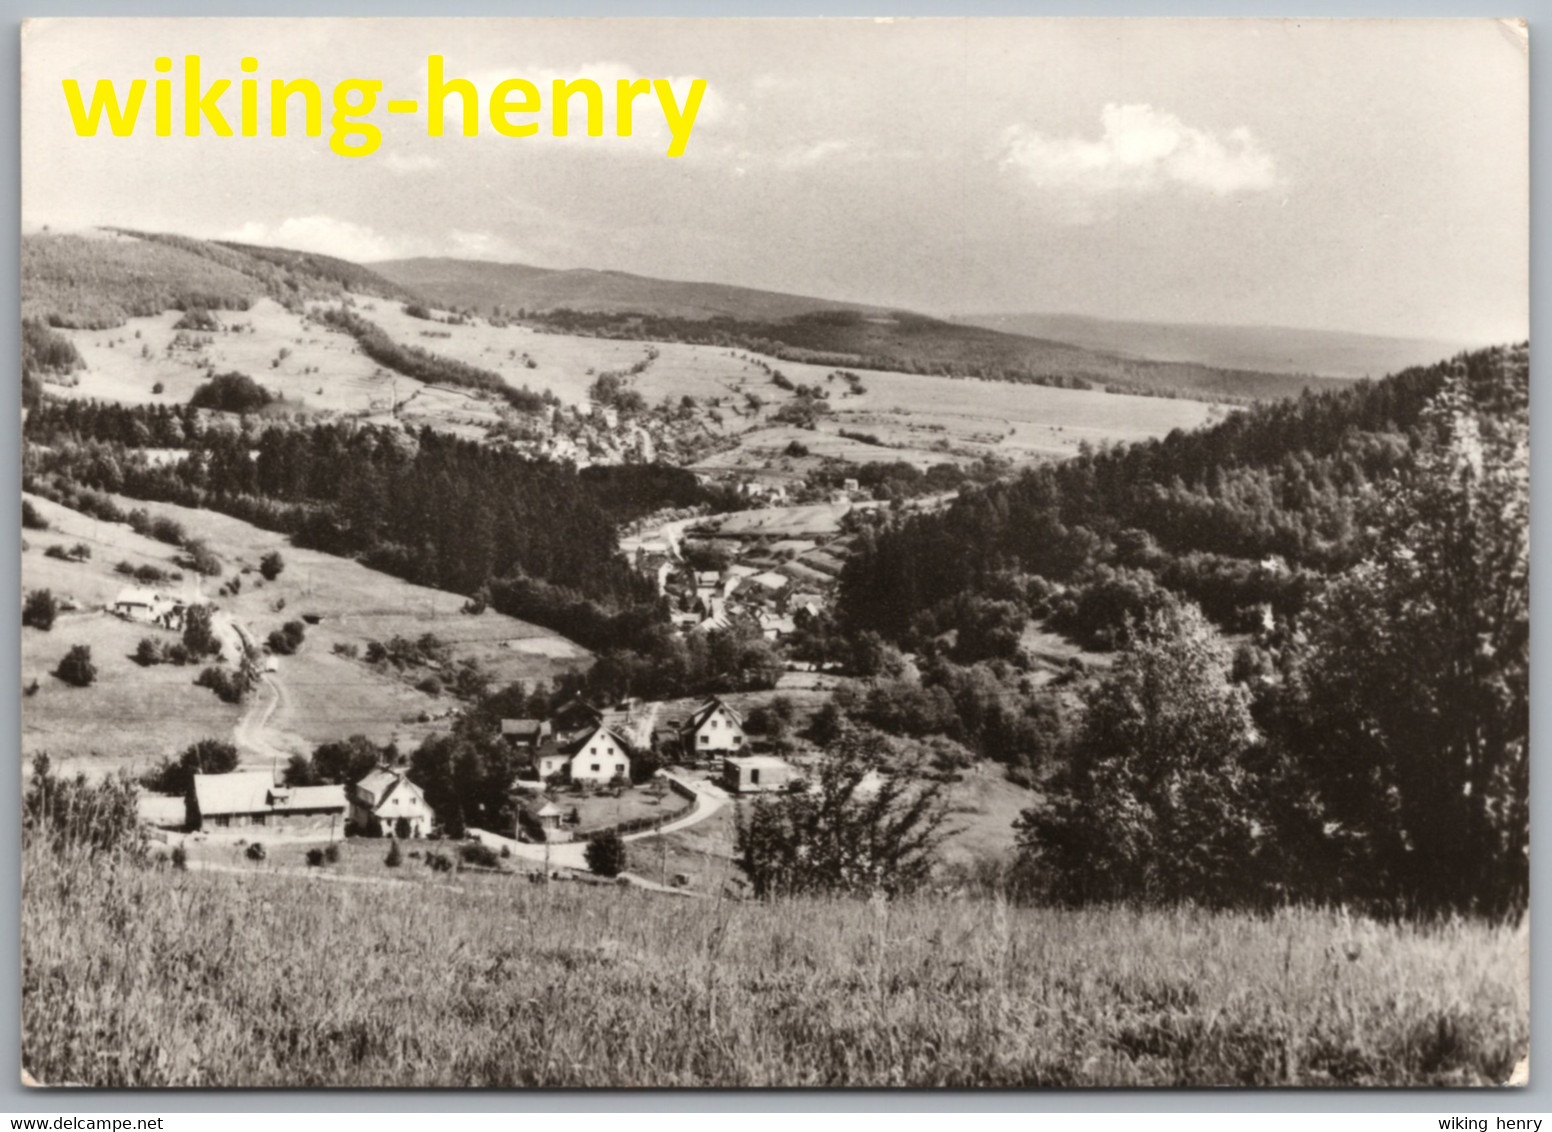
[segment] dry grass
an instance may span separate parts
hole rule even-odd
[[[660,796],[653,795],[643,788],[624,790],[618,799],[607,793],[591,794],[574,794],[559,790],[553,793],[555,804],[568,813],[573,808],[577,809],[580,822],[576,828],[582,831],[590,831],[641,818],[658,818],[668,815],[681,815],[688,812],[692,803],[677,793],[667,792]]]
[[[1465,923],[1396,927],[1307,910],[1262,917],[1183,912],[1021,910],[979,901],[727,903],[464,874],[457,890],[428,883],[365,887],[277,876],[186,873],[66,856],[33,845],[23,854],[23,1066],[43,1082],[117,1086],[697,1086],[1466,1085],[1503,1081],[1528,1042],[1528,931]]]

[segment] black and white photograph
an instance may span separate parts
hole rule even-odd
[[[98,18],[36,18],[21,25],[20,1079],[40,1089],[1452,1089],[1529,1083],[1530,106],[1528,25],[1515,19],[813,18]]]

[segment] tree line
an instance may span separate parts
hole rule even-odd
[[[899,577],[917,616],[894,636],[907,638],[943,628],[945,611],[1002,605],[1005,627],[1029,609],[1031,596],[1065,597],[1040,569],[1071,579],[1086,601],[1102,568],[1122,616],[1113,666],[1083,687],[1077,720],[1050,749],[1038,803],[1020,819],[1018,885],[1039,899],[1071,903],[1121,901],[1251,906],[1301,901],[1341,902],[1388,914],[1519,914],[1528,900],[1529,427],[1527,346],[1483,351],[1346,394],[1255,411],[1226,429],[1087,458],[1085,466],[1036,472],[1004,491],[988,488],[956,514],[904,522],[875,539],[869,574]],[[1309,446],[1299,466],[1333,470],[1356,453],[1390,448],[1388,437],[1365,437],[1361,423],[1403,436],[1395,463],[1344,493],[1353,528],[1343,540],[1287,547],[1308,586],[1295,612],[1233,644],[1169,574],[1172,546],[1184,558],[1193,538],[1160,518],[1146,541],[1132,534],[1148,517],[1128,508],[1151,496],[1152,477],[1125,478],[1126,469],[1165,466],[1171,489],[1198,490],[1211,501],[1246,468],[1287,467],[1278,444]],[[968,515],[982,516],[1001,558],[970,545],[958,555],[966,576],[933,606],[933,576],[912,583],[901,562],[878,561],[908,543],[907,533],[940,540]],[[949,728],[959,699],[930,664],[917,690],[876,686],[854,711],[870,722],[904,733]],[[1301,496],[1279,471],[1286,511],[1296,518]],[[1094,510],[1065,512],[1059,506],[1079,487]],[[1018,542],[1032,522],[1052,543]],[[856,619],[863,595],[851,587],[845,614]],[[953,630],[923,644],[955,647]],[[1117,554],[1148,566],[1108,567]]]

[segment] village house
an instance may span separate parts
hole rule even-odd
[[[750,583],[759,587],[769,595],[776,596],[786,589],[789,584],[789,579],[781,574],[773,572],[766,572],[754,575],[749,579]]]
[[[191,832],[261,827],[287,833],[342,834],[347,808],[345,789],[339,785],[304,787],[277,785],[271,772],[235,772],[223,774],[194,774],[186,799],[186,825]]]
[[[552,733],[552,727],[549,721],[537,719],[502,719],[501,724],[501,736],[513,745],[525,748],[531,751],[536,750]]]
[[[796,631],[796,623],[792,616],[778,614],[766,611],[760,611],[757,619],[763,636],[766,640],[778,641]]]
[[[714,697],[689,716],[681,730],[681,741],[686,754],[691,757],[705,759],[742,751],[746,744],[741,715],[719,698]]]
[[[627,744],[610,729],[600,724],[564,742],[547,741],[535,752],[534,767],[540,781],[548,781],[558,776],[568,782],[601,785],[618,779],[629,781],[631,761]]]
[[[788,609],[795,616],[801,612],[813,618],[824,611],[825,601],[820,595],[811,593],[801,593],[792,596],[788,602]]]
[[[518,839],[533,842],[561,843],[572,840],[571,832],[563,826],[564,812],[551,800],[541,797],[521,803],[517,810],[517,826],[515,832]]]
[[[380,768],[368,774],[351,788],[349,802],[350,819],[357,832],[371,836],[391,836],[403,839],[420,838],[430,835],[434,816],[420,789],[403,774],[386,768]]]
[[[728,756],[724,758],[721,776],[722,785],[731,793],[751,793],[785,789],[793,781],[800,777],[797,768],[777,757],[766,755],[749,755],[745,756]]]
[[[579,698],[573,698],[552,712],[549,721],[552,735],[556,743],[565,744],[583,733],[591,731],[603,722],[602,712]]]
[[[147,624],[153,624],[174,630],[182,630],[185,613],[185,604],[180,600],[160,592],[138,587],[126,587],[120,591],[108,608],[110,612],[124,619]]]

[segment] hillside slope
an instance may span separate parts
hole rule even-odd
[[[1199,397],[1259,400],[1295,395],[1305,389],[1332,387],[1331,379],[1248,368],[1218,368],[1193,361],[1159,362],[1039,337],[950,322],[913,313],[716,284],[656,279],[616,272],[566,271],[448,259],[418,259],[376,263],[373,268],[386,278],[443,307],[524,314],[564,332],[647,340],[692,342],[756,349],[789,360],[886,370],[1076,385],[1102,385],[1114,390]]]
[[[789,318],[814,311],[847,310],[878,312],[879,308],[723,284],[659,279],[622,272],[585,269],[556,270],[524,265],[461,260],[452,258],[426,257],[373,263],[371,267],[378,275],[447,307],[541,311],[564,309],[586,312],[634,312],[669,317],[694,318],[727,318],[756,321]]]
[[[69,327],[105,328],[122,325],[126,318],[155,315],[174,308],[242,310],[266,295],[292,310],[308,299],[337,299],[348,291],[394,299],[413,297],[402,288],[353,263],[329,256],[117,229],[96,229],[81,233],[24,233],[21,245],[22,315]]]

